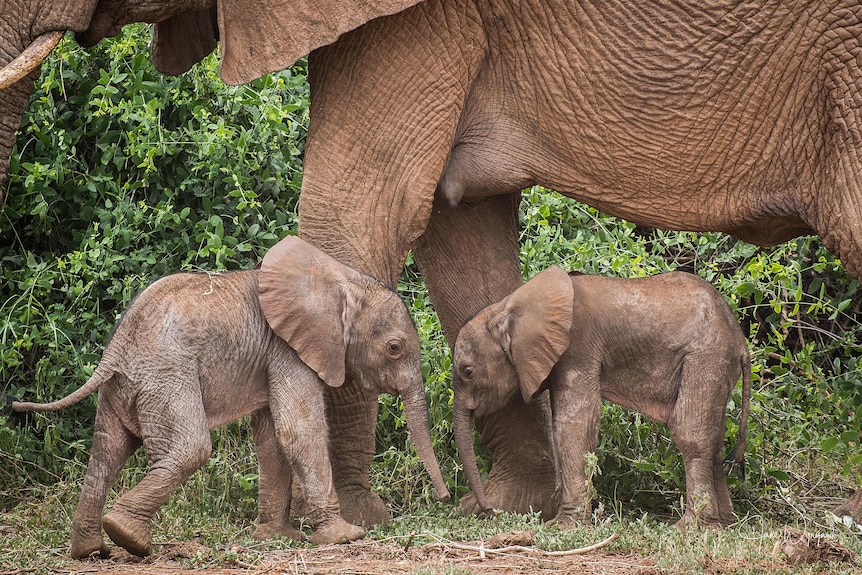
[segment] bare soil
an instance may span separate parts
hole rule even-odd
[[[793,566],[815,564],[814,570],[802,569],[806,573],[832,573],[834,567],[858,564],[855,553],[831,538],[810,535],[786,526],[768,558],[748,560],[711,557],[707,554],[694,565],[674,568],[660,567],[657,558],[632,551],[617,551],[610,544],[617,539],[616,534],[589,547],[564,551],[545,551],[533,546],[534,531],[517,531],[498,534],[486,541],[459,542],[441,539],[425,532],[422,540],[437,539],[434,543],[414,544],[413,537],[405,544],[404,538],[377,540],[369,538],[351,544],[263,551],[237,545],[227,548],[212,548],[195,541],[157,543],[154,554],[146,558],[132,556],[120,548],[114,548],[111,557],[106,559],[69,560],[61,567],[26,568],[9,571],[0,570],[0,575],[20,575],[34,571],[77,574],[99,573],[141,575],[250,575],[279,574],[302,575],[333,574],[358,575],[404,575],[416,573],[462,575],[532,574],[625,575],[668,575],[683,572],[695,572],[707,575],[726,575],[748,573],[784,575],[796,571]]]
[[[229,550],[237,556],[227,565],[216,567],[193,567],[189,560],[204,559],[214,551],[193,541],[162,545],[156,554],[144,559],[136,558],[119,549],[108,560],[95,559],[69,562],[64,572],[80,574],[91,573],[154,575],[168,575],[290,574],[294,575],[339,574],[354,575],[411,574],[423,569],[431,573],[439,573],[448,568],[450,572],[481,575],[514,574],[643,575],[666,575],[674,572],[656,566],[655,558],[631,552],[615,552],[599,549],[580,554],[555,554],[528,547],[509,547],[498,551],[484,546],[489,543],[471,542],[460,543],[448,542],[406,546],[393,542],[366,539],[352,544],[280,551],[258,552],[236,547]],[[753,565],[742,561],[704,559],[700,566],[706,573],[715,575],[748,572],[753,568],[758,572],[786,572],[788,564],[783,555],[774,560]]]

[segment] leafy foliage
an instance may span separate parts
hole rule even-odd
[[[227,87],[218,78],[216,59],[210,57],[182,77],[162,77],[149,63],[146,27],[127,27],[119,37],[86,51],[65,40],[43,68],[10,163],[5,206],[0,214],[0,376],[5,393],[45,400],[61,397],[82,384],[93,371],[111,328],[134,294],[158,277],[182,269],[218,270],[251,267],[276,240],[294,231],[308,108],[305,63],[242,87]],[[554,264],[591,273],[632,277],[681,268],[707,278],[723,293],[743,325],[751,343],[755,383],[747,457],[748,473],[733,476],[734,499],[747,501],[747,510],[776,501],[769,514],[791,513],[798,498],[810,493],[836,498],[859,484],[860,372],[859,286],[815,238],[801,238],[766,251],[719,234],[696,234],[639,228],[539,188],[526,191],[521,209],[524,278]],[[684,480],[682,461],[664,429],[636,413],[605,404],[595,484],[599,506],[677,513]],[[95,397],[62,413],[19,417],[0,409],[0,508],[12,507],[34,483],[79,482],[90,446]],[[445,476],[456,494],[467,492],[451,436],[450,353],[416,267],[409,261],[398,287],[413,314],[423,345],[423,363],[436,450]],[[174,499],[195,499],[202,512],[251,521],[255,514],[256,467],[244,424],[238,423],[214,433],[214,458]],[[391,506],[402,512],[433,501],[433,490],[410,446],[400,401],[382,396],[372,483]],[[740,397],[737,389],[728,408],[727,451],[736,441]],[[121,486],[135,483],[145,463],[139,455],[121,477]],[[491,464],[489,454],[480,451],[484,470]]]
[[[296,205],[301,179],[301,160],[307,123],[308,93],[304,64],[237,89],[223,85],[218,76],[216,59],[211,57],[182,77],[166,77],[152,69],[147,48],[148,29],[128,26],[120,36],[87,52],[67,40],[50,56],[26,114],[10,166],[5,205],[0,219],[0,376],[7,394],[43,399],[58,398],[78,387],[93,371],[112,326],[135,293],[158,277],[183,269],[221,270],[254,266],[267,248],[296,227]],[[24,426],[10,428],[11,416],[0,416],[0,448],[4,460],[0,474],[0,492],[13,493],[32,480],[51,482],[67,475],[66,463],[86,463],[95,403],[88,400],[61,414],[27,416]]]
[[[858,431],[862,422],[862,373],[858,368],[862,327],[855,315],[862,305],[857,284],[814,237],[798,238],[772,249],[761,249],[718,233],[671,232],[639,227],[537,188],[528,191],[522,204],[522,259],[526,278],[553,264],[587,273],[634,277],[674,270],[689,271],[707,279],[720,290],[742,324],[751,346],[754,385],[746,462],[748,467],[744,481],[732,475],[728,483],[738,486],[734,498],[787,498],[787,488],[841,497],[859,485],[858,463],[862,462]],[[635,507],[668,509],[678,503],[684,485],[683,462],[664,428],[631,411],[606,403],[603,407],[602,432],[598,450],[601,475],[595,482],[606,500],[633,502]],[[726,452],[730,452],[736,441],[741,393],[737,387],[728,410]],[[773,511],[789,508],[783,504]]]

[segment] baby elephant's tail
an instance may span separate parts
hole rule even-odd
[[[732,457],[728,456],[727,460],[737,464],[743,464],[747,440],[747,427],[750,410],[750,401],[752,385],[750,356],[746,350],[742,355],[740,359],[743,385],[741,399],[742,403],[740,417],[737,444],[733,452]]]
[[[12,409],[17,412],[22,412],[37,411],[41,412],[58,411],[66,408],[80,401],[98,389],[98,387],[111,378],[114,373],[112,369],[105,367],[100,363],[96,368],[90,379],[82,386],[67,396],[54,402],[48,403],[37,403],[13,401],[11,405]]]

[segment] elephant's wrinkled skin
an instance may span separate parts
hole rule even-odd
[[[344,266],[297,237],[287,237],[269,251],[260,269],[214,274],[181,273],[160,279],[141,293],[126,311],[90,380],[70,396],[52,404],[13,403],[13,409],[51,411],[63,408],[100,389],[91,457],[72,528],[71,554],[75,557],[109,553],[101,534],[102,526],[113,541],[135,555],[151,554],[150,520],[176,487],[204,464],[211,452],[210,430],[253,412],[252,427],[259,458],[261,514],[256,538],[280,534],[299,540],[305,536],[290,525],[291,472],[298,478],[306,513],[314,528],[310,541],[320,544],[346,542],[364,536],[364,530],[341,519],[329,461],[323,388],[341,386],[348,372],[371,398],[381,392],[401,393],[412,438],[442,498],[448,495],[431,447],[418,341],[408,310],[395,293],[378,281]],[[107,493],[129,456],[143,443],[152,467],[139,484],[121,497],[102,519]]]
[[[516,211],[520,188],[538,183],[638,223],[672,229],[723,231],[765,246],[803,233],[816,232],[856,278],[862,279],[862,121],[862,61],[858,58],[862,13],[857,0],[713,0],[680,2],[452,0],[355,2],[297,1],[252,10],[251,0],[190,1],[128,0],[79,0],[60,4],[13,0],[0,23],[0,65],[16,54],[35,34],[60,27],[81,31],[82,42],[91,43],[135,18],[157,22],[152,57],[161,70],[176,73],[186,69],[220,37],[224,79],[236,83],[285,66],[305,51],[332,42],[310,54],[312,103],[300,209],[300,235],[342,261],[394,285],[409,249],[413,248],[449,341],[476,311],[512,292],[521,284]],[[477,419],[477,426],[495,458],[485,491],[497,509],[556,511],[552,498],[554,477],[545,410],[514,398],[508,414]],[[366,401],[351,383],[330,393],[329,408],[346,414],[331,429],[335,479],[346,516],[372,522],[386,520],[386,510],[368,486],[377,403]],[[18,119],[32,76],[0,95],[0,117]],[[862,519],[862,491],[835,511]],[[0,141],[11,142],[10,121],[2,120]]]
[[[564,525],[589,517],[585,455],[597,449],[602,398],[638,411],[666,425],[683,458],[686,472],[685,510],[679,525],[694,523],[728,525],[735,519],[722,464],[726,404],[741,375],[743,382],[741,416],[735,460],[743,460],[751,386],[750,361],[743,332],[721,295],[708,282],[687,273],[675,272],[645,278],[629,279],[569,274],[555,266],[539,274],[503,300],[484,309],[461,328],[454,347],[453,370],[455,438],[468,481],[482,507],[487,508],[473,450],[471,417],[498,411],[515,394],[530,402],[544,388],[550,391],[560,502],[555,520]]]

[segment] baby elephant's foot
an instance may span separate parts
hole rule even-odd
[[[336,544],[345,543],[363,538],[365,535],[365,530],[358,526],[348,523],[338,516],[335,520],[316,526],[309,539],[312,544],[319,545]]]
[[[142,557],[150,555],[152,551],[152,545],[149,521],[141,519],[121,510],[114,509],[103,517],[102,524],[104,530],[115,544],[126,549],[129,553]]]
[[[70,551],[71,556],[76,559],[80,559],[90,557],[98,553],[99,557],[103,559],[110,557],[110,549],[104,541],[101,534],[89,536],[79,536],[73,533],[71,540]]]
[[[263,540],[272,538],[277,535],[281,535],[292,540],[299,541],[306,541],[307,538],[303,532],[284,522],[280,521],[271,521],[271,522],[260,524],[251,536],[257,540]]]

